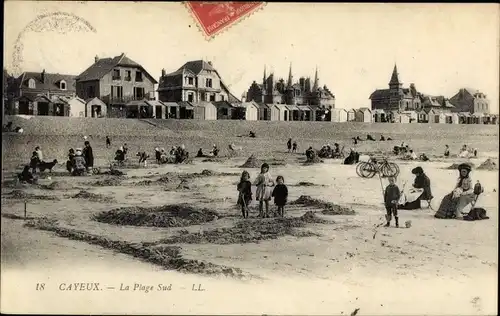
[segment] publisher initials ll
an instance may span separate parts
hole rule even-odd
[[[193,283],[192,287],[192,291],[204,291],[206,290],[202,288],[201,284],[200,284],[196,285],[198,286],[197,288],[195,283],[194,285]]]

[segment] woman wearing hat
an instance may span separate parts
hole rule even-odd
[[[82,150],[81,148],[77,148],[75,152],[74,163],[73,175],[76,176],[80,176],[85,174],[86,168],[86,163],[84,158],[82,154]]]
[[[459,173],[459,177],[456,185],[454,190],[443,198],[439,208],[435,215],[436,218],[446,219],[447,218],[459,218],[462,214],[462,210],[469,204],[474,201],[474,189],[471,178],[470,179],[471,166],[467,164],[463,163],[458,166]]]
[[[431,185],[429,177],[425,174],[423,169],[419,166],[411,170],[415,177],[413,185],[413,190],[410,190],[407,200],[405,204],[399,207],[401,209],[413,210],[414,209],[421,209],[421,201],[429,201],[433,198],[431,190]]]

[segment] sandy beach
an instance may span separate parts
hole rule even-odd
[[[191,163],[157,165],[151,158],[147,169],[138,165],[133,149],[122,176],[102,175],[70,178],[62,165],[67,145],[83,143],[81,136],[22,136],[4,141],[4,176],[2,188],[2,286],[9,285],[8,294],[2,296],[3,312],[19,311],[20,294],[43,280],[52,285],[45,295],[29,295],[22,299],[22,312],[43,312],[41,302],[52,312],[124,313],[132,310],[143,313],[175,312],[192,314],[211,313],[349,314],[359,307],[359,315],[414,314],[484,315],[496,312],[498,216],[498,169],[486,170],[473,169],[472,180],[479,180],[485,189],[477,204],[488,211],[489,220],[472,222],[434,219],[441,198],[452,190],[457,178],[457,171],[447,167],[464,159],[439,157],[445,143],[458,150],[460,144],[474,144],[479,150],[479,158],[467,160],[477,166],[490,157],[498,164],[498,127],[482,127],[458,139],[435,132],[422,136],[417,128],[403,135],[374,124],[359,129],[336,127],[325,133],[321,125],[313,124],[315,131],[304,132],[301,126],[279,124],[281,138],[258,132],[256,140],[236,136],[256,127],[221,122],[222,130],[206,125],[195,131],[188,125],[166,128],[155,136],[113,136],[114,148],[106,149],[101,137],[91,140],[100,167],[104,170],[117,145],[126,142],[132,148],[168,147],[184,143],[192,155],[202,143],[206,152],[215,141],[222,149],[222,158],[210,161],[198,157]],[[321,164],[305,165],[303,151],[305,146],[340,141],[348,148],[350,136],[371,133],[377,138],[374,128],[393,138],[392,142],[364,142],[355,148],[363,153],[384,155],[399,165],[401,172],[396,184],[410,186],[413,180],[411,169],[420,165],[431,180],[434,199],[431,208],[400,212],[400,223],[412,220],[412,228],[378,227],[384,220],[381,185],[387,186],[387,179],[363,179],[356,174],[355,167],[341,164],[341,160],[325,159]],[[290,194],[285,219],[257,219],[257,203],[251,203],[250,219],[243,220],[236,204],[236,186],[243,170],[249,171],[252,181],[256,178],[259,168],[240,168],[252,153],[262,162],[269,162],[271,176],[283,175]],[[44,173],[36,186],[13,184],[12,175],[26,159],[25,152],[36,144],[42,146],[47,158],[58,158],[60,163],[51,174]],[[62,282],[89,282],[96,279],[113,287],[137,282],[154,286],[151,292],[138,295],[109,289],[106,296],[81,292],[71,306],[55,303],[76,293],[60,292],[56,286]],[[405,140],[418,152],[425,152],[432,157],[430,162],[403,161],[391,156],[389,149]],[[321,206],[294,204],[302,195],[339,206],[339,215],[330,215]],[[166,297],[155,288],[159,283],[171,285],[178,290],[169,291],[166,306],[146,303]],[[301,150],[296,154],[288,154],[284,146],[288,137],[298,138]],[[232,142],[243,147],[243,152],[227,159],[224,145]],[[200,283],[206,290],[202,296],[191,289]],[[28,219],[24,220],[24,200],[27,204]],[[424,139],[435,136],[435,142],[431,144]],[[159,213],[152,219],[143,214]],[[204,216],[191,216],[193,210]]]

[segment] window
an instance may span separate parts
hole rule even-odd
[[[125,80],[127,81],[131,81],[131,72],[132,71],[128,70],[127,69],[126,74]]]
[[[121,86],[112,86],[112,98],[115,99],[122,99],[123,97],[123,87]]]
[[[138,71],[136,71],[136,80],[134,81],[141,82],[143,81],[142,72]]]
[[[206,81],[206,87],[211,88],[212,88],[212,80],[211,78],[207,78]]]
[[[221,101],[225,101],[225,96],[223,95],[221,95]]]
[[[136,100],[143,99],[145,95],[145,92],[143,87],[134,87],[134,97]]]
[[[90,98],[94,98],[96,96],[95,93],[95,87],[93,86],[88,86],[87,89],[87,97]]]
[[[120,70],[118,69],[114,69],[113,72],[113,78],[111,79],[116,80],[117,80],[121,79],[120,74]]]
[[[35,80],[33,79],[29,79],[28,83],[28,87],[31,89],[35,89],[36,87]]]
[[[193,102],[194,101],[194,97],[193,93],[189,93],[188,96],[188,102]]]
[[[189,85],[193,85],[193,81],[194,82],[192,77],[188,77],[188,83]]]
[[[213,102],[211,101],[216,101],[216,97],[215,94],[211,94],[210,97],[210,101]]]
[[[205,93],[201,93],[201,101],[206,101],[206,94]]]
[[[61,90],[65,90],[67,89],[66,87],[66,83],[63,79],[60,83],[60,88]]]

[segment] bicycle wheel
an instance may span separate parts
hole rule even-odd
[[[363,177],[362,173],[361,172],[362,166],[367,162],[359,162],[356,167],[356,172],[359,177]]]
[[[395,163],[390,163],[391,166],[396,170],[396,174],[395,176],[396,178],[399,174],[400,172],[400,170],[399,166]]]
[[[395,177],[398,175],[399,171],[397,166],[393,163],[386,163],[380,168],[381,172],[384,177]]]
[[[377,169],[375,165],[371,163],[366,163],[360,168],[360,172],[363,178],[373,178],[377,172]]]

